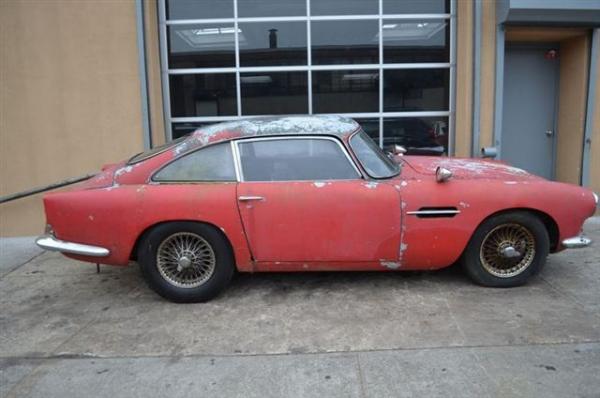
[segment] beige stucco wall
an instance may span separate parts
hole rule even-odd
[[[159,42],[159,37],[157,7],[157,0],[145,0],[144,5],[146,53],[146,58],[148,86],[150,126],[153,146],[162,145],[165,141],[165,136],[163,110],[163,105],[161,79],[161,72]]]
[[[457,4],[457,21],[456,78],[456,100],[455,137],[455,156],[467,157],[471,155],[472,126],[473,77],[473,15],[474,9],[472,1],[459,1]]]
[[[133,0],[78,1],[60,0],[6,0],[0,3],[0,195],[9,194],[95,171],[103,164],[117,161],[142,150],[141,109],[137,57],[135,4]],[[38,234],[43,228],[44,222],[39,195],[33,197],[0,205],[0,236]]]
[[[480,65],[481,71],[480,92],[480,124],[479,147],[493,146],[494,132],[494,111],[495,83],[496,21],[496,1],[482,1],[482,22],[481,45],[481,60]]]

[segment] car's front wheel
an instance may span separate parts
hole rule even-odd
[[[545,264],[549,249],[549,236],[544,224],[540,219],[531,213],[523,212],[510,212],[491,217],[483,222],[474,233],[462,257],[462,263],[468,275],[477,283],[485,286],[496,287],[512,287],[524,284],[532,276],[539,272]]]
[[[138,259],[144,276],[151,288],[163,297],[175,302],[201,302],[209,300],[217,295],[230,281],[234,272],[234,265],[233,256],[227,241],[218,230],[208,225],[189,222],[174,222],[157,226],[145,235],[138,248]]]

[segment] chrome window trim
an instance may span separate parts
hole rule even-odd
[[[254,183],[258,182],[267,183],[305,182],[324,181],[353,181],[365,179],[363,174],[349,154],[346,148],[339,139],[331,136],[299,135],[297,136],[274,136],[253,138],[239,139],[232,141],[235,145],[235,160],[238,165],[240,174],[239,182],[250,182]],[[247,181],[244,179],[243,170],[239,148],[239,144],[242,143],[262,141],[287,140],[327,140],[336,143],[346,158],[357,174],[357,178],[353,179],[327,179],[305,180],[288,180],[266,181]]]

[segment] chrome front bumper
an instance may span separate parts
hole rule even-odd
[[[43,249],[51,251],[58,251],[63,253],[67,253],[95,257],[107,257],[111,252],[106,248],[95,246],[64,241],[56,239],[53,235],[42,235],[35,240],[36,244]]]
[[[591,239],[581,236],[577,236],[575,237],[569,238],[562,241],[562,245],[566,248],[581,248],[589,246],[592,242]]]

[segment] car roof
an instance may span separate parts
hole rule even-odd
[[[191,150],[211,144],[238,139],[261,136],[308,135],[325,135],[343,137],[348,135],[360,128],[359,124],[352,119],[335,115],[321,115],[299,116],[292,115],[279,117],[262,117],[242,119],[214,124],[202,127],[194,131],[186,140],[175,146],[173,150],[175,156]]]

